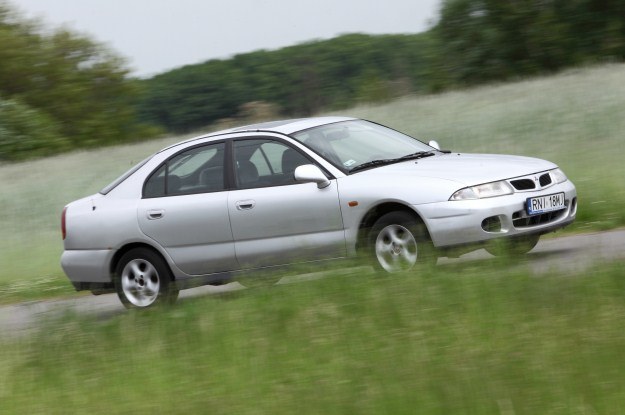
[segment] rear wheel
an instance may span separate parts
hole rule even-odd
[[[174,303],[178,296],[179,291],[172,283],[172,275],[165,261],[157,254],[147,248],[136,248],[123,255],[118,264],[115,277],[115,286],[119,299],[126,308],[146,308],[159,303]]]
[[[399,211],[388,213],[379,218],[372,227],[369,238],[369,246],[373,264],[375,268],[391,273],[410,270],[419,265],[433,265],[436,260],[433,247],[424,225],[413,215],[406,212]]]
[[[540,238],[540,234],[534,234],[530,235],[526,235],[518,237],[494,239],[488,242],[485,247],[485,250],[492,255],[499,257],[508,256],[518,256],[523,255],[531,251],[537,244]]]

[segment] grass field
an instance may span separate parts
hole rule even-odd
[[[34,336],[0,340],[0,412],[11,414],[121,413],[306,414],[553,414],[620,414],[625,406],[624,348],[625,288],[621,264],[596,266],[592,274],[530,277],[522,270],[513,271],[502,261],[441,266],[419,277],[411,274],[384,278],[347,272],[318,280],[181,301],[172,308],[123,313],[112,316],[67,316],[49,322]]]
[[[578,223],[572,228],[580,230],[606,229],[625,225],[625,189],[622,185],[625,169],[621,150],[624,143],[625,119],[622,114],[625,103],[625,64],[574,70],[560,75],[431,96],[406,98],[385,105],[360,107],[340,112],[344,114],[367,118],[407,132],[426,141],[435,137],[444,148],[467,152],[513,153],[541,157],[557,162],[577,185],[579,194]],[[64,279],[58,262],[62,247],[60,233],[60,213],[66,202],[94,193],[131,166],[152,152],[178,139],[177,137],[139,144],[64,155],[38,161],[0,166],[0,208],[3,213],[0,222],[3,236],[0,240],[0,303],[23,297],[31,286],[35,296],[68,293],[72,291]]]

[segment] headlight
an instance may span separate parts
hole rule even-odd
[[[450,200],[468,200],[493,197],[506,195],[514,193],[513,189],[506,181],[498,181],[461,189],[455,192],[450,198]]]
[[[564,182],[568,180],[566,176],[562,170],[558,168],[557,169],[551,170],[550,173],[553,180],[556,184],[558,184]]]

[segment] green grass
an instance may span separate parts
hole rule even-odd
[[[625,188],[622,183],[625,172],[621,148],[624,142],[625,120],[621,113],[625,105],[625,65],[621,64],[574,70],[555,76],[428,96],[406,98],[385,105],[357,107],[340,113],[375,120],[426,140],[436,138],[444,148],[467,152],[512,153],[546,158],[559,164],[578,187],[579,199],[578,219],[572,230],[601,230],[625,225]],[[58,264],[62,246],[60,234],[60,215],[64,204],[96,192],[135,163],[169,143],[180,139],[172,138],[133,145],[82,152],[18,164],[0,165],[0,226],[3,236],[0,240],[0,302],[12,301],[21,295],[14,288],[34,279],[49,281],[56,279],[48,293],[72,293],[72,288],[65,280]]]
[[[34,336],[0,340],[0,400],[3,413],[93,413],[338,414],[620,414],[625,406],[625,361],[622,357],[625,341],[622,323],[625,316],[625,281],[622,277],[622,263],[597,266],[591,274],[530,277],[526,272],[497,261],[443,266],[421,276],[404,275],[382,278],[348,272],[318,280],[181,301],[172,308],[123,313],[113,316],[66,316],[49,322]]]

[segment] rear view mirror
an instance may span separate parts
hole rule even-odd
[[[300,182],[310,182],[317,183],[317,186],[319,189],[324,188],[330,185],[330,182],[323,172],[317,166],[310,164],[302,165],[297,167],[294,172],[295,179]]]

